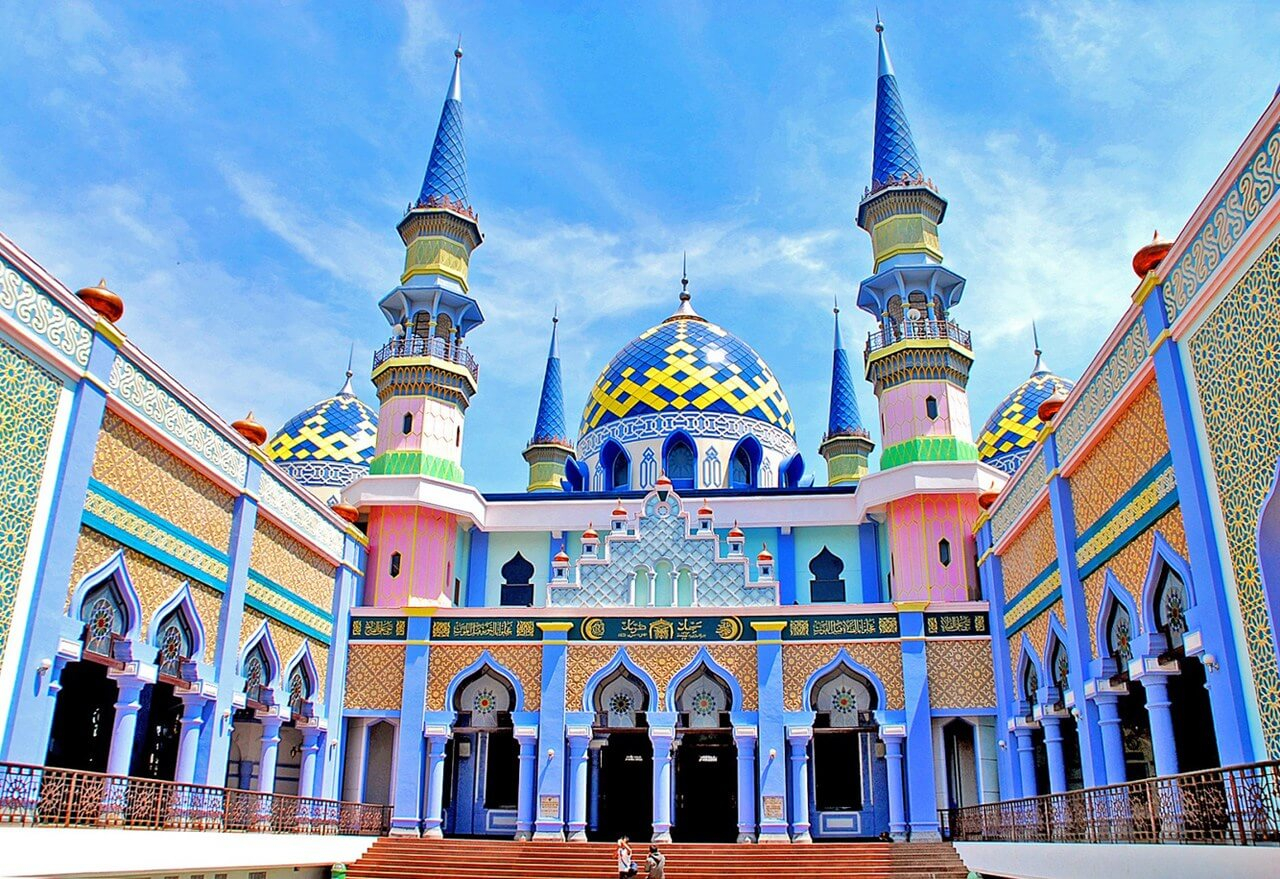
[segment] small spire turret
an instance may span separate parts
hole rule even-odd
[[[868,458],[874,447],[869,434],[863,425],[857,400],[853,375],[841,334],[838,301],[833,306],[834,321],[833,366],[828,428],[819,449],[828,465],[828,485],[835,485],[847,482],[855,482],[865,475],[869,468]]]
[[[574,456],[575,448],[567,429],[563,399],[561,368],[558,346],[558,305],[553,312],[551,338],[539,405],[533,434],[523,454],[530,468],[527,492],[561,490],[564,477],[566,459]]]

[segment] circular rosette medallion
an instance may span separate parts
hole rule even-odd
[[[473,712],[480,715],[489,715],[495,710],[496,702],[493,692],[487,689],[476,691],[473,700]]]

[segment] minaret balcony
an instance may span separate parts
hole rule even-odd
[[[375,371],[384,363],[394,358],[430,358],[458,365],[466,369],[474,382],[478,382],[478,365],[470,351],[459,343],[438,336],[429,338],[412,335],[393,338],[374,354],[373,367]]]
[[[971,351],[971,333],[950,320],[926,319],[911,320],[907,319],[897,323],[890,322],[886,328],[869,334],[865,352],[868,356],[874,352],[905,342],[938,340],[953,342]]]

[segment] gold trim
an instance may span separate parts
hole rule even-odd
[[[1045,475],[1044,484],[1047,486],[1051,484],[1055,478],[1061,476],[1061,472],[1059,467],[1055,467]]]
[[[92,373],[86,371],[81,374],[81,379],[87,382],[102,391],[106,396],[110,396],[112,392],[109,386]]]
[[[126,339],[126,335],[113,324],[108,321],[103,317],[99,316],[94,326],[94,331],[109,341],[118,349],[122,347]]]
[[[932,603],[928,600],[913,600],[909,601],[896,601],[892,603],[899,612],[922,612]]]
[[[1169,328],[1165,328],[1158,334],[1148,347],[1147,354],[1148,358],[1153,357],[1158,350],[1164,343],[1172,338],[1172,333]]]
[[[1144,277],[1132,295],[1132,301],[1140,307],[1161,282],[1159,277],[1155,271],[1151,270]]]

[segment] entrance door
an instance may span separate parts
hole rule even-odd
[[[736,746],[729,732],[703,733],[685,732],[677,753],[675,772],[675,812],[672,833],[673,840],[684,842],[734,842],[737,838],[737,760]]]
[[[60,677],[61,688],[57,697],[45,765],[69,769],[100,772],[105,772],[111,743],[115,704],[119,690],[117,684],[107,676],[107,667],[93,662],[80,661],[67,664]]]
[[[624,732],[610,731],[606,744],[600,751],[599,783],[596,792],[599,810],[599,824],[598,839],[615,840],[626,834],[634,842],[648,841],[652,835],[653,806],[652,802],[653,760],[652,744],[646,730]]]

